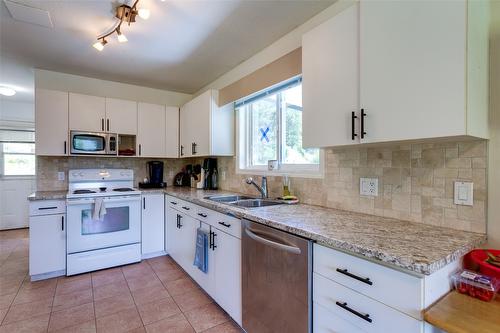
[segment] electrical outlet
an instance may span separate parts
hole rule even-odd
[[[371,196],[378,196],[378,178],[360,178],[360,195]]]
[[[58,180],[60,181],[64,181],[65,179],[65,172],[58,172]]]

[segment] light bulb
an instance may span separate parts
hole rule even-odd
[[[7,96],[9,97],[15,95],[16,93],[17,92],[13,89],[8,87],[2,86],[0,86],[0,95]]]
[[[147,20],[150,16],[150,10],[145,8],[142,8],[138,10],[138,14],[142,19]]]
[[[102,51],[104,49],[104,45],[107,43],[105,39],[101,39],[103,40],[100,40],[93,44],[93,47],[99,51]]]
[[[117,38],[120,43],[123,43],[128,41],[127,37],[123,34],[121,32],[117,31],[117,36],[118,34]]]

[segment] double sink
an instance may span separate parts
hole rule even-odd
[[[257,198],[248,196],[240,195],[221,195],[219,196],[214,196],[206,197],[206,199],[220,203],[226,204],[238,207],[247,208],[254,208],[270,206],[279,205],[284,204],[284,202],[276,200],[269,199],[263,198]]]

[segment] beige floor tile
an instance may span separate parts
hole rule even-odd
[[[56,295],[73,293],[74,292],[86,290],[91,289],[92,287],[90,276],[90,273],[85,275],[72,277],[61,279],[57,282]]]
[[[91,274],[92,278],[92,285],[94,288],[100,286],[111,283],[116,283],[121,281],[125,281],[124,275],[123,274],[121,268],[117,267],[119,268],[115,268],[99,271],[100,272],[95,272]]]
[[[48,279],[46,280],[37,281],[31,282],[29,274],[24,280],[22,286],[21,285],[21,290],[35,289],[42,288],[47,288],[51,286],[55,289],[57,284],[57,278]]]
[[[126,310],[110,315],[96,319],[97,328],[97,332],[113,333],[117,332],[118,333],[125,332],[133,329],[142,327],[143,325],[140,317],[135,306]]]
[[[136,328],[125,332],[128,333],[146,333],[145,327],[143,326],[138,328]]]
[[[148,275],[154,275],[154,273],[152,269],[146,261],[142,261],[144,262],[129,265],[121,267],[124,275],[126,279],[142,277]]]
[[[132,291],[140,289],[148,288],[161,287],[162,285],[161,281],[155,276],[157,275],[146,275],[148,276],[133,278],[127,278],[127,282],[130,289]]]
[[[95,320],[90,320],[83,323],[68,327],[62,329],[57,331],[54,331],[54,333],[95,333],[96,331],[96,327]]]
[[[52,312],[55,312],[66,309],[76,306],[93,302],[93,298],[92,289],[87,289],[71,293],[56,295],[54,299],[53,305]]]
[[[34,302],[25,303],[11,306],[7,314],[4,319],[3,324],[11,323],[16,321],[20,321],[51,312],[52,298],[48,299],[50,300],[45,300]]]
[[[132,291],[132,293],[134,300],[137,305],[151,302],[157,300],[170,297],[170,296],[166,289],[162,286],[157,286],[155,287],[149,288],[139,289]]]
[[[9,309],[10,308],[2,308],[4,309],[0,309],[0,324],[1,324],[3,320]]]
[[[141,317],[142,321],[145,325],[167,318],[173,315],[180,314],[181,312],[179,308],[172,298],[163,299],[144,304],[138,306],[138,310]]]
[[[176,267],[175,267],[168,270],[160,271],[156,271],[156,274],[161,281],[161,282],[165,284],[165,283],[177,280],[183,278],[187,277],[187,274],[182,270]]]
[[[130,294],[130,291],[126,282],[125,281],[121,281],[116,283],[107,284],[93,288],[94,294],[94,300],[98,300],[110,297],[126,294]]]
[[[49,331],[55,331],[60,330],[64,328],[77,325],[94,319],[94,310],[93,303],[89,303],[52,313],[49,324]]]
[[[50,314],[43,314],[20,321],[0,326],[0,333],[39,333],[46,332],[49,321]]]
[[[23,280],[26,275],[24,274],[9,274],[11,275],[0,276],[0,295],[4,295],[8,294],[17,293],[21,286]]]
[[[49,285],[47,286],[41,287],[33,289],[24,289],[21,287],[12,304],[19,304],[36,301],[49,299],[54,297],[55,293],[55,285]]]
[[[185,278],[180,279],[173,281],[167,282],[166,281],[165,286],[170,295],[174,296],[177,295],[199,289],[199,287],[188,277]]]
[[[223,323],[229,320],[229,318],[220,307],[213,303],[192,310],[188,312],[184,313],[186,317],[197,333],[208,329]]]
[[[159,321],[145,326],[147,333],[164,333],[168,332],[177,333],[190,333],[195,332],[193,328],[187,320],[182,313]]]
[[[213,302],[213,300],[201,290],[197,289],[189,292],[173,296],[175,301],[183,312],[186,312],[198,307],[209,304]]]
[[[16,297],[16,293],[11,293],[13,294],[9,294],[0,296],[0,309],[8,308],[12,303],[15,297]]]
[[[97,318],[98,318],[113,314],[129,308],[135,306],[132,296],[128,293],[129,294],[124,294],[98,300],[95,301],[95,314]]]
[[[215,326],[204,331],[202,332],[205,333],[244,333],[244,332],[236,323],[232,321],[228,321],[228,322]]]

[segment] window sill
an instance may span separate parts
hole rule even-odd
[[[270,171],[266,169],[242,169],[236,168],[236,174],[245,175],[271,176],[288,176],[294,178],[309,178],[320,179],[324,178],[324,172],[320,170],[318,171],[286,171],[284,170]]]

